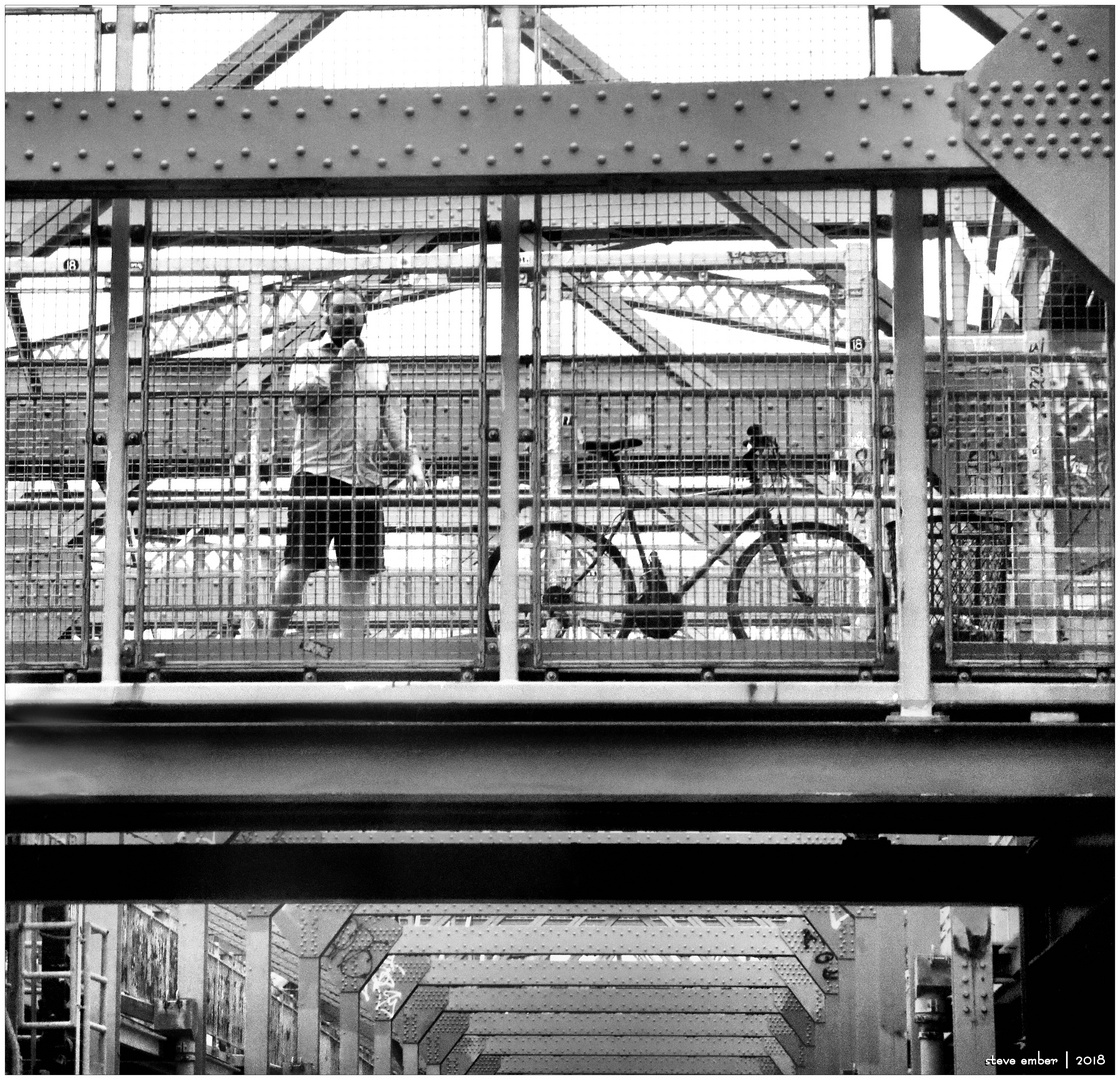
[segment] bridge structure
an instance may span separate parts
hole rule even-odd
[[[8,43],[21,42],[6,94],[6,758],[9,1050],[32,1070],[593,1073],[996,1072],[995,1058],[1052,1057],[1070,1071],[1115,1071],[1108,973],[1083,1001],[1064,992],[1111,937],[1114,788],[1114,22],[1111,8],[713,8],[656,6],[255,9],[8,9]],[[385,567],[370,580],[359,637],[335,554],[310,581],[287,631],[273,636],[274,582],[288,552],[297,409],[290,374],[325,332],[325,299],[341,286],[363,298],[361,348],[375,391],[353,391],[353,409],[392,409],[425,471],[419,485],[399,444],[376,449],[380,506]],[[930,58],[936,30],[951,24],[960,63]],[[58,55],[34,59],[45,30]]]

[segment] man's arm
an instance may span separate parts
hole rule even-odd
[[[386,393],[381,396],[381,425],[390,446],[395,451],[408,453],[410,460],[408,475],[413,487],[422,492],[426,490],[427,485],[422,458],[411,444],[399,398]]]
[[[364,354],[360,341],[352,340],[342,346],[333,360],[311,359],[316,356],[314,343],[301,346],[297,354],[297,362],[292,364],[288,388],[292,398],[294,411],[302,413],[327,405],[339,386],[344,363]],[[308,362],[298,362],[304,358]]]

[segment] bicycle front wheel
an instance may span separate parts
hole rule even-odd
[[[873,553],[861,540],[838,526],[817,522],[794,522],[780,529],[771,527],[745,549],[736,561],[728,585],[727,599],[730,629],[736,638],[778,642],[815,641],[837,643],[874,641],[876,634],[876,578]],[[889,599],[885,580],[880,574],[878,588],[883,600],[883,619],[887,617]]]
[[[535,629],[540,640],[588,640],[619,637],[627,613],[637,599],[634,576],[621,552],[606,536],[589,527],[576,523],[550,522],[541,527],[539,561],[541,579],[540,610]],[[519,530],[518,563],[518,637],[533,637],[534,627],[531,586],[534,548],[539,540],[536,527],[526,525]],[[493,548],[488,559],[487,586],[488,602],[484,625],[486,635],[495,636],[500,626],[499,607],[503,569],[498,548]]]

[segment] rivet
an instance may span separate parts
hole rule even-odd
[[[1022,159],[1025,155],[1025,150],[1021,147],[1016,147],[1013,152],[1013,156],[1018,159]]]
[[[216,170],[220,170],[224,167],[224,163],[223,159],[216,159],[214,162],[214,167]]]
[[[410,105],[404,109],[404,116],[412,117],[415,113],[414,107]]]
[[[350,148],[350,154],[355,156],[360,153],[360,148],[357,144],[353,144]]]
[[[707,156],[707,161],[713,164],[717,162],[717,155],[714,153],[709,153]]]
[[[1040,20],[1045,20],[1047,16],[1046,10],[1044,8],[1040,8],[1036,13],[1036,17]]]
[[[1045,88],[1045,82],[1041,80],[1037,80],[1034,85],[1034,89],[1039,92],[1043,91]]]
[[[1070,134],[1069,138],[1071,143],[1076,144],[1080,142],[1081,136],[1079,132],[1075,131]]]
[[[197,112],[194,108],[190,108],[187,112],[188,119],[193,119],[197,117]]]
[[[743,101],[740,99],[734,103],[734,107],[735,111],[742,111],[745,106]]]
[[[596,159],[599,165],[604,165],[606,162],[606,156],[602,154],[599,154]]]
[[[790,109],[795,111],[799,109],[800,103],[798,99],[792,99],[789,103]]]
[[[268,102],[270,106],[274,106],[278,105],[279,100],[276,95],[271,95]]]
[[[576,142],[571,142],[568,148],[570,153],[577,153],[579,149],[579,144]]]
[[[1101,94],[1094,92],[1090,97],[1090,102],[1095,105],[1100,105],[1103,99]]]
[[[524,112],[524,106],[520,104],[516,104],[514,108],[515,115],[522,115]]]
[[[835,156],[832,151],[826,151],[824,155],[825,160],[829,162],[833,161]]]
[[[762,162],[769,164],[772,160],[772,154],[769,152],[764,152],[762,155]]]
[[[709,100],[713,100],[717,97],[717,92],[714,88],[710,88],[706,91],[706,95]]]
[[[301,145],[297,145],[295,149],[296,156],[303,156],[305,153],[305,147]]]
[[[188,157],[192,158],[196,156],[197,152],[196,147],[190,146],[192,147],[188,147],[186,152]]]
[[[891,89],[889,85],[883,85],[880,91],[883,96],[889,96]]]
[[[1099,52],[1095,49],[1091,49],[1087,51],[1087,58],[1091,61],[1096,61],[1099,57]]]
[[[1075,34],[1071,34],[1067,39],[1067,43],[1071,46],[1075,46],[1079,44],[1079,37]]]
[[[87,120],[89,115],[88,110],[84,109],[80,110],[78,115],[81,120]]]
[[[405,155],[410,155],[414,152],[414,148],[413,144],[406,144],[404,148]]]
[[[496,157],[493,155],[488,155],[486,159],[486,163],[491,166],[496,165]]]
[[[973,81],[968,84],[968,90],[972,93],[977,93],[979,90],[979,83]]]
[[[1041,125],[1045,125],[1047,118],[1045,114],[1040,112],[1041,113],[1036,114],[1035,119],[1036,124]]]
[[[1005,133],[1001,137],[1001,142],[1005,145],[1010,145],[1014,140],[1013,136],[1009,133]]]
[[[215,97],[215,105],[220,107],[224,105],[225,99],[223,95],[219,95]]]
[[[387,103],[388,99],[387,95],[385,93],[381,93],[378,98],[378,102],[383,105]]]
[[[909,148],[913,143],[913,139],[909,136],[905,136],[902,141],[904,147]]]
[[[1051,56],[1052,62],[1056,64],[1061,64],[1063,60],[1063,54],[1060,52],[1054,52]]]
[[[497,95],[493,91],[487,92],[486,99],[488,103],[494,103],[497,99]]]
[[[270,158],[268,161],[268,167],[272,169],[277,168],[278,164],[278,160],[275,158]]]
[[[948,107],[955,107],[957,103],[957,99],[951,95],[945,102]]]
[[[628,140],[624,144],[624,150],[629,151],[633,151],[634,147],[634,143]]]
[[[661,97],[661,90],[656,88],[651,91],[651,98],[658,101]]]
[[[459,145],[459,153],[466,155],[469,151],[469,145],[465,143]]]
[[[772,93],[772,89],[768,86],[767,86],[762,89],[762,96],[767,99],[771,97]]]
[[[1112,84],[1110,78],[1106,78],[1101,80],[1101,88],[1106,91],[1110,89]]]
[[[1025,142],[1029,145],[1032,145],[1036,140],[1036,136],[1031,132],[1027,132],[1023,137]]]
[[[990,118],[990,123],[994,126],[1000,126],[1002,122],[1002,114],[994,113]]]
[[[834,86],[829,85],[824,88],[824,93],[826,97],[832,97],[834,94]]]
[[[986,107],[991,104],[991,95],[986,93],[980,96],[979,101],[981,105]]]
[[[970,116],[968,121],[969,125],[975,127],[979,125],[980,119],[978,115],[974,114]]]
[[[1012,105],[1014,100],[1011,95],[1004,95],[1001,99],[1001,103],[1004,107],[1008,107]]]
[[[460,106],[459,111],[460,115],[466,116],[469,115],[470,110],[468,106],[464,104],[465,105]]]
[[[1061,147],[1057,152],[1059,157],[1063,159],[1067,159],[1070,153],[1069,149],[1065,147]]]
[[[1025,26],[1019,29],[1019,34],[1021,38],[1026,39],[1031,36],[1031,31],[1029,27]]]
[[[926,84],[923,88],[923,92],[928,96],[932,96],[935,91],[935,87],[931,84]]]
[[[1070,118],[1068,113],[1062,112],[1057,117],[1059,123],[1064,125],[1069,123]]]
[[[143,119],[143,113],[141,109],[136,109],[133,113],[133,118],[138,121]]]
[[[686,140],[682,140],[679,144],[679,150],[682,152],[687,152],[689,148],[689,142]]]
[[[570,113],[575,114],[579,114],[579,105],[574,103],[569,108]],[[687,108],[687,105],[684,107]]]
[[[519,142],[516,142],[513,147],[514,151],[517,153],[523,152],[524,148],[523,144]]]
[[[352,107],[350,111],[350,116],[353,118],[358,118],[360,115],[360,109],[356,107]]]
[[[56,96],[52,101],[52,106],[56,108],[61,108],[62,104],[62,99]]]
[[[1035,152],[1037,157],[1041,159],[1047,157],[1047,151],[1045,147],[1038,147]]]
[[[1066,80],[1060,80],[1055,84],[1057,91],[1064,93],[1068,90],[1068,84]]]
[[[1113,152],[1111,146],[1104,146],[1101,151],[1102,155],[1107,158],[1111,157]]]
[[[1102,135],[1098,132],[1093,132],[1090,137],[1090,141],[1095,144],[1099,144],[1102,140]]]
[[[84,148],[80,148],[77,155],[81,159],[85,159],[88,155],[88,150]]]
[[[651,157],[652,162],[655,164],[659,164],[662,160],[662,156],[658,153],[654,153]]]
[[[985,134],[980,137],[979,141],[981,145],[986,146],[991,143],[991,137],[987,134]]]
[[[29,122],[34,120],[35,114],[33,110],[28,110],[25,114],[25,119]]]
[[[912,101],[908,98],[904,98],[902,104],[903,108],[907,108],[907,109],[912,107]]]
[[[1034,104],[1035,100],[1035,96],[1029,93],[1023,96],[1023,100],[1024,104],[1029,106]]]
[[[736,139],[733,145],[736,151],[742,151],[744,148],[744,141],[741,139]]]
[[[1101,122],[1106,125],[1111,123],[1112,118],[1110,112],[1106,112],[1101,115]]]
[[[387,159],[380,157],[377,162],[378,166],[382,168],[386,167],[387,163]]]
[[[243,118],[250,118],[252,114],[250,109],[246,107],[241,110],[241,114]]]
[[[1003,151],[1000,147],[996,147],[992,149],[991,154],[992,158],[1001,159],[1003,155]]]
[[[542,164],[547,165],[551,163],[551,156],[546,154],[541,157]]]
[[[431,101],[436,104],[441,104],[443,99],[441,92],[434,92],[431,97]]]
[[[137,147],[132,150],[132,156],[137,159],[141,158],[142,154],[142,148]]]
[[[799,149],[801,144],[799,140],[795,138],[796,139],[791,140],[789,145],[790,145],[791,150],[795,150]]]
[[[432,167],[439,167],[441,164],[441,158],[438,156],[433,156],[431,160]]]
[[[892,154],[889,149],[882,150],[882,157],[884,160],[888,160],[891,158]]]
[[[1091,157],[1092,153],[1092,149],[1089,147],[1083,147],[1081,150],[1081,155],[1085,158]]]
[[[24,154],[25,158],[29,160],[34,158],[34,151],[30,148],[26,150]]]
[[[1025,122],[1025,117],[1021,114],[1017,113],[1013,115],[1012,120],[1013,124],[1017,126],[1022,126]]]
[[[605,101],[607,97],[606,91],[601,89],[596,93],[597,100],[601,101]]]
[[[306,111],[301,107],[296,109],[295,114],[297,118],[304,118],[306,115]]]
[[[989,89],[993,92],[998,93],[1002,88],[1000,81],[992,81],[989,85]]]
[[[1012,90],[1018,93],[1023,89],[1023,84],[1021,80],[1014,80],[1012,84]]]
[[[1051,24],[1051,28],[1052,32],[1056,33],[1060,33],[1063,29],[1062,22],[1056,21]]]
[[[1092,119],[1091,115],[1087,113],[1082,113],[1079,118],[1080,122],[1085,125],[1090,123]]]
[[[625,113],[629,114],[634,111],[634,107],[633,103],[628,102],[625,103],[623,108]]]
[[[860,138],[859,144],[862,148],[866,148],[869,146],[870,140],[865,136]]]
[[[333,165],[333,161],[331,157],[327,157],[323,159],[322,164],[324,168],[331,168]]]
[[[111,159],[106,162],[106,169],[112,171],[115,167],[115,162]]]
[[[956,136],[948,136],[947,143],[950,147],[954,147],[958,144],[958,140]]]
[[[869,103],[867,99],[861,99],[858,104],[860,109],[866,109],[869,107]]]
[[[1035,44],[1036,49],[1040,51],[1045,51],[1049,44],[1043,39],[1038,39]]]
[[[61,170],[61,163],[57,161],[53,161],[51,165],[51,169],[56,172]]]
[[[115,97],[111,96],[106,99],[106,105],[111,108],[116,106],[116,101]]]

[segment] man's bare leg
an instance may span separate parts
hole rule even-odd
[[[340,630],[342,640],[360,641],[364,639],[369,622],[368,603],[368,591],[370,575],[366,570],[340,570]]]
[[[272,597],[272,609],[269,613],[267,621],[267,633],[269,637],[276,638],[282,637],[288,626],[295,609],[301,601],[306,583],[310,575],[310,570],[298,563],[285,562],[281,567],[275,580]]]

